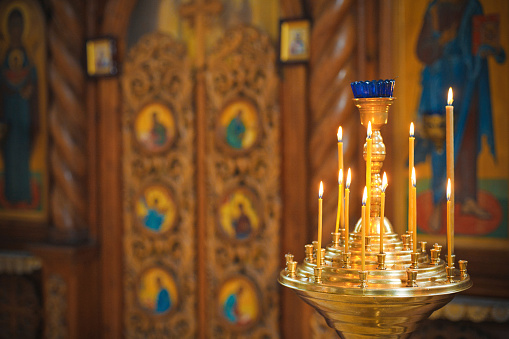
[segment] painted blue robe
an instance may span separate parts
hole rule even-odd
[[[30,179],[31,175],[30,170],[31,138],[31,123],[32,125],[30,95],[28,98],[23,95],[22,91],[27,85],[32,84],[32,92],[37,89],[37,81],[36,70],[29,62],[25,49],[16,49],[7,51],[5,58],[2,63],[0,78],[1,83],[0,87],[4,89],[2,94],[2,121],[6,126],[7,130],[5,139],[2,143],[2,153],[5,171],[5,198],[12,203],[24,202],[31,203],[31,198]],[[9,64],[9,59],[13,53],[21,54],[23,59],[20,69],[12,69]]]
[[[477,110],[478,117],[477,140],[477,152],[480,152],[482,136],[486,136],[489,148],[493,156],[495,156],[495,147],[493,130],[488,67],[487,59],[481,56],[481,52],[493,49],[489,46],[481,46],[476,54],[472,54],[472,19],[474,15],[483,15],[481,4],[476,0],[467,0],[455,37],[444,45],[440,56],[423,68],[421,81],[422,85],[422,93],[418,111],[419,116],[435,114],[445,115],[446,100],[449,87],[453,87],[455,116],[454,137],[455,163],[461,146],[470,109]],[[445,199],[446,177],[446,151],[438,152],[429,140],[417,139],[415,159],[416,163],[424,161],[427,154],[431,154],[433,199],[435,204]],[[431,36],[424,43],[431,44],[435,43],[437,48],[441,32],[433,31]],[[439,2],[435,0],[429,6],[425,15],[425,26],[429,19],[433,8]],[[505,60],[505,54],[503,50],[495,56],[495,60],[500,63]],[[470,107],[473,96],[477,96],[477,107]]]

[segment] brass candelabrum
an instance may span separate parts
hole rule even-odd
[[[372,176],[370,221],[365,243],[361,243],[362,223],[358,221],[353,232],[349,234],[349,252],[345,253],[344,229],[339,233],[333,233],[331,243],[323,250],[321,269],[317,268],[316,261],[317,241],[305,246],[306,257],[300,265],[296,263],[292,254],[286,254],[286,268],[280,272],[279,280],[281,284],[294,290],[302,299],[315,308],[324,316],[329,326],[336,330],[342,338],[360,338],[377,336],[387,338],[406,338],[417,328],[418,324],[429,317],[431,313],[447,304],[455,294],[471,287],[472,283],[467,272],[467,261],[460,260],[460,269],[446,266],[445,261],[440,257],[442,246],[435,243],[428,256],[425,242],[420,242],[417,252],[412,253],[412,236],[408,232],[400,237],[394,231],[388,219],[380,220],[381,191],[382,185],[380,174],[386,151],[380,131],[381,127],[387,123],[389,106],[395,101],[394,97],[353,98],[360,112],[361,125],[367,126],[369,120],[372,126]],[[361,271],[361,246],[365,246],[365,271]],[[380,250],[380,227],[384,227],[383,254]],[[363,151],[366,160],[366,144]]]

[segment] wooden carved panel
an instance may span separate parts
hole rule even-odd
[[[124,295],[125,304],[124,323],[126,338],[165,337],[189,338],[195,336],[197,326],[196,321],[195,246],[194,239],[195,209],[193,147],[194,133],[194,117],[191,105],[192,84],[191,79],[191,70],[185,46],[170,36],[160,33],[151,33],[141,39],[130,51],[124,66],[122,85],[124,103],[122,123],[123,130],[124,240],[125,264]]]
[[[207,336],[215,338],[236,336],[249,338],[279,337],[279,301],[277,275],[279,268],[279,240],[281,207],[280,194],[280,116],[276,101],[278,91],[275,64],[275,55],[273,46],[266,35],[251,27],[240,26],[228,30],[207,58],[206,84],[207,88],[207,130],[206,141],[207,200],[206,225],[207,239],[206,272],[211,293],[207,294]]]

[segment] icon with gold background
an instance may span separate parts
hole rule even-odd
[[[171,146],[175,140],[176,136],[176,125],[173,113],[166,105],[159,103],[152,103],[146,106],[137,114],[134,124],[134,132],[136,140],[143,150],[149,153],[159,153],[167,151]]]
[[[239,275],[228,279],[221,285],[218,295],[218,299],[219,313],[226,324],[234,329],[243,330],[250,327],[256,323],[260,317],[261,311],[259,301],[259,295],[255,285],[250,279],[244,276]]]
[[[177,219],[177,208],[171,192],[167,186],[160,184],[152,184],[145,188],[138,197],[136,202],[135,211],[137,219],[144,229],[156,233],[164,233],[173,227]]]
[[[178,302],[178,293],[177,286],[173,277],[167,270],[159,267],[151,267],[142,273],[138,282],[137,296],[140,306],[145,310],[154,314],[160,315],[165,314],[175,309]]]
[[[217,132],[219,143],[222,146],[228,151],[236,153],[242,153],[251,149],[257,142],[261,134],[259,118],[257,110],[254,104],[248,100],[244,99],[237,99],[226,106],[221,113],[219,117]]]
[[[242,187],[238,187],[226,193],[220,202],[218,210],[219,225],[224,234],[230,238],[236,240],[248,240],[259,228],[261,223],[258,205],[258,200],[251,190]]]

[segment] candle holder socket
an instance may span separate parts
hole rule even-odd
[[[320,256],[321,260],[319,261],[321,261],[320,265],[323,266],[325,265],[325,257],[326,249],[324,248],[321,249],[321,254]]]
[[[347,253],[343,253],[343,268],[351,268],[350,260],[351,254],[351,252],[345,252]]]
[[[455,262],[455,254],[453,254],[451,255],[451,259],[452,265],[450,266],[454,266]],[[448,259],[448,255],[445,255],[445,259],[446,263],[449,263]]]
[[[312,263],[314,260],[313,256],[314,248],[312,244],[306,244],[305,247],[305,256],[306,260],[310,263]]]
[[[332,243],[333,247],[337,248],[341,246],[340,245],[341,232],[335,233],[337,232],[333,232],[331,233],[332,237]]]
[[[359,271],[359,278],[360,282],[359,287],[364,289],[365,288],[368,286],[367,281],[368,271]]]
[[[403,251],[407,251],[411,250],[411,235],[409,234],[402,234],[401,237],[403,244]]]
[[[440,255],[440,251],[441,253],[442,246],[437,243],[436,242],[433,246],[433,248],[439,251],[439,257]]]
[[[322,267],[315,267],[314,270],[314,275],[315,283],[320,283],[322,282],[321,278],[322,272]]]
[[[287,264],[292,261],[293,261],[294,257],[294,255],[290,253],[286,253],[288,254],[285,254],[286,264]]]
[[[413,269],[417,269],[418,267],[418,260],[419,252],[413,252],[415,253],[411,253],[411,259],[412,263],[410,267]]]
[[[297,266],[297,262],[295,261],[289,261],[288,263],[287,261],[287,265],[288,275],[291,277],[295,277],[296,268]]]
[[[378,265],[377,269],[380,270],[385,270],[386,268],[385,264],[386,254],[384,253],[378,253],[377,256],[378,261]]]
[[[365,239],[365,248],[366,252],[371,252],[371,238],[370,236],[366,236]]]
[[[439,265],[440,258],[439,257],[440,251],[435,248],[433,248],[430,250],[431,254],[431,261],[432,265]]]
[[[460,272],[460,276],[462,280],[468,277],[467,268],[468,261],[464,260],[460,260],[458,261]]]
[[[426,249],[427,243],[426,241],[421,241],[419,242],[420,244],[421,253],[425,253],[424,254],[426,253]]]
[[[416,280],[417,280],[417,271],[413,269],[407,269],[406,273],[407,275],[407,281],[406,286],[409,287],[418,287]]]
[[[447,279],[449,283],[453,283],[454,281],[454,273],[455,267],[453,266],[451,267],[447,266],[446,269]]]

